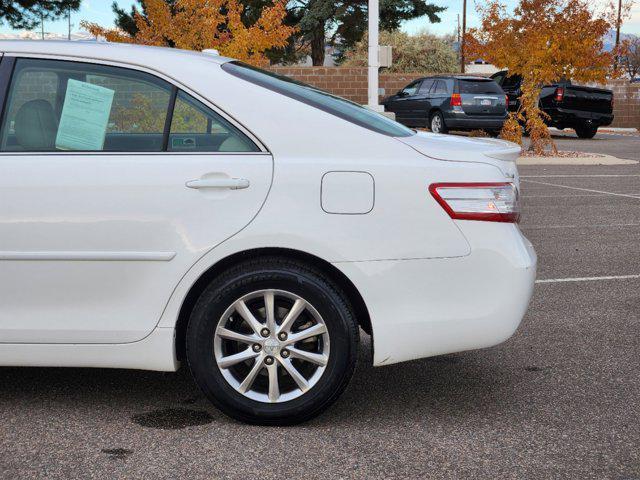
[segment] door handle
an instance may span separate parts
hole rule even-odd
[[[240,189],[245,189],[249,187],[250,183],[248,179],[238,178],[207,178],[203,179],[197,179],[186,182],[186,186],[193,189],[216,188],[223,188],[235,190]]]

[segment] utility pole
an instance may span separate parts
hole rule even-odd
[[[379,0],[369,0],[368,3],[368,107],[377,111],[381,110],[378,104],[378,100],[379,80],[378,76],[379,70],[379,55],[378,51],[379,35]]]
[[[71,19],[71,9],[69,6],[67,15],[68,19],[68,40],[71,40],[71,26],[72,28]]]
[[[465,73],[466,62],[465,55],[465,46],[466,24],[466,20],[467,0],[463,0],[462,24],[462,31],[461,40],[459,44],[460,51],[461,73]]]
[[[44,13],[41,12],[41,38],[43,41],[45,37],[44,24]]]
[[[461,38],[461,33],[460,18],[460,14],[457,14],[457,31],[456,29],[457,35],[457,41],[459,46],[460,46]]]
[[[617,21],[616,28],[616,39],[615,46],[618,47],[620,42],[621,17],[622,5],[622,0],[619,0],[618,9]]]
[[[618,12],[616,26],[616,39],[615,41],[616,53],[620,43],[621,18],[622,6],[622,0],[619,0],[618,5]],[[618,54],[616,54],[614,64],[614,69],[617,69],[618,65],[620,59]]]

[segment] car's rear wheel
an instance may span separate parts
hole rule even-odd
[[[431,115],[429,124],[430,130],[434,133],[443,133],[443,134],[448,132],[442,113],[437,111]]]
[[[580,126],[575,128],[576,133],[579,138],[586,139],[590,139],[594,137],[597,133],[598,128],[599,127],[595,126],[583,125],[585,126]]]
[[[357,358],[358,328],[344,294],[323,274],[297,261],[274,257],[245,262],[230,270],[209,285],[197,302],[187,328],[187,359],[194,378],[207,397],[226,414],[242,421],[259,424],[282,425],[299,423],[318,415],[334,402],[345,388],[353,372]]]

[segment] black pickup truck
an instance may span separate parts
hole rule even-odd
[[[574,128],[579,138],[593,138],[600,126],[606,126],[611,124],[614,118],[613,111],[614,98],[611,90],[574,85],[569,81],[544,86],[539,97],[540,108],[549,116],[545,123],[561,130],[565,128]],[[503,88],[509,99],[509,111],[516,111],[519,107],[519,98],[521,94],[521,77],[515,75],[509,76],[507,71],[501,71],[490,77]]]

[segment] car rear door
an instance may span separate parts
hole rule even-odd
[[[0,82],[7,89],[0,138],[0,343],[123,343],[141,340],[154,329],[173,289],[190,267],[211,248],[237,233],[254,218],[266,198],[272,179],[272,158],[265,148],[248,132],[202,98],[140,69],[47,59],[5,57],[0,64]]]
[[[436,108],[442,111],[447,110],[449,106],[451,98],[451,92],[446,79],[436,79],[432,87],[429,94],[429,98],[431,107]]]
[[[462,101],[462,108],[465,114],[472,116],[500,116],[505,114],[507,106],[505,93],[495,81],[488,79],[468,78],[470,79],[457,78],[457,89]]]
[[[431,108],[431,90],[434,80],[432,79],[424,79],[421,83],[416,93],[412,98],[410,104],[411,126],[428,126],[428,114]]]

